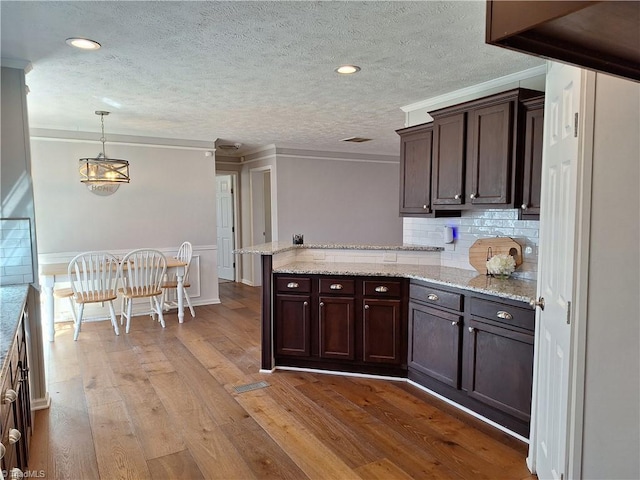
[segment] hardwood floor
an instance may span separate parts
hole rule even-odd
[[[51,408],[36,412],[29,469],[52,479],[320,479],[533,479],[525,465],[526,445],[476,420],[406,383],[322,374],[281,371],[270,374],[258,374],[260,358],[260,289],[233,283],[220,284],[221,305],[197,307],[195,320],[187,314],[181,326],[174,312],[165,316],[166,330],[148,317],[134,317],[130,333],[115,336],[109,322],[84,323],[79,339],[74,343],[72,323],[56,324],[56,342],[46,345]],[[240,393],[233,388],[265,380],[270,386]]]

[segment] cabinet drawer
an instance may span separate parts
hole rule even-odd
[[[350,279],[343,279],[321,278],[319,281],[319,290],[321,294],[328,294],[351,295],[355,295],[355,281]]]
[[[363,292],[365,296],[380,297],[401,297],[401,281],[379,280],[365,280],[363,283]]]
[[[458,311],[462,311],[463,303],[463,295],[457,293],[449,292],[426,286],[412,283],[410,286],[410,297],[412,300],[416,300],[430,304],[437,305]]]
[[[311,293],[311,279],[307,277],[276,277],[276,288],[277,292],[298,293]]]
[[[472,297],[470,301],[470,313],[474,316],[480,317],[498,322],[523,328],[534,331],[535,322],[535,311],[530,308],[518,307],[510,305]]]

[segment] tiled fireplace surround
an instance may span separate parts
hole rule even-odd
[[[445,250],[440,255],[441,265],[446,266],[474,270],[468,261],[469,248],[477,239],[498,236],[512,238],[522,246],[523,262],[514,273],[516,277],[535,280],[537,272],[539,229],[539,221],[523,220],[518,220],[518,211],[514,209],[492,209],[463,212],[460,218],[417,218],[407,217],[403,219],[403,243],[418,245],[444,246]],[[454,227],[457,238],[453,244],[443,244],[444,227],[448,225]]]

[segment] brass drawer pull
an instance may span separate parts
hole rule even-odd
[[[365,304],[364,309],[367,310],[370,308],[369,305]]]
[[[375,292],[380,293],[384,293],[388,292],[388,287],[384,286],[379,286],[375,288]]]
[[[325,305],[324,302],[320,302],[319,305],[321,307],[323,307]]]
[[[432,293],[427,296],[428,300],[433,301],[438,301],[439,299],[438,295]]]
[[[343,285],[341,284],[331,284],[330,287],[331,290],[341,290],[343,289]]]
[[[308,306],[308,302],[306,301],[304,301],[303,304],[303,306]]]
[[[513,315],[506,311],[498,311],[497,313],[497,317],[503,319],[509,320],[513,319]]]
[[[299,284],[295,282],[291,282],[287,284],[287,288],[292,288],[290,289],[298,288],[299,286]]]

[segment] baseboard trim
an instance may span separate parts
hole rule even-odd
[[[50,407],[51,401],[50,397],[48,392],[46,392],[44,398],[40,398],[34,399],[31,400],[31,411],[34,411],[47,409]]]

